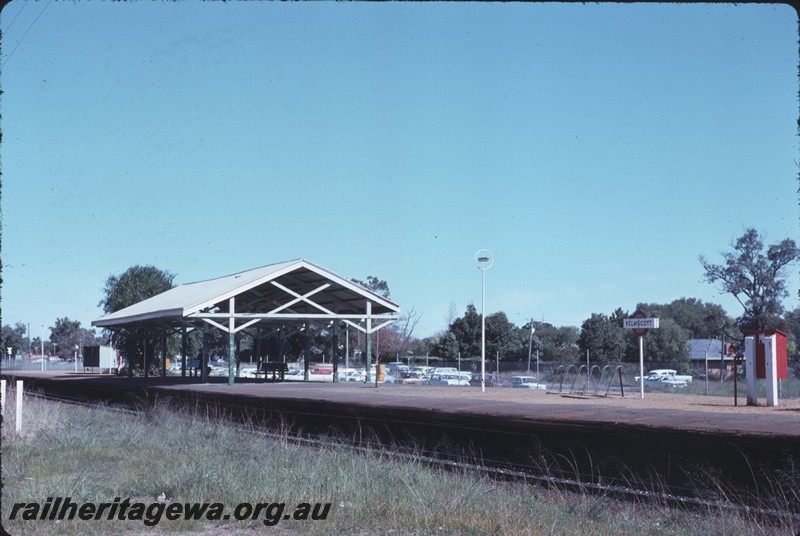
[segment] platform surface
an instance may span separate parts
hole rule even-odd
[[[133,378],[95,374],[10,370],[2,373],[5,379],[39,380],[63,382],[91,390],[91,385],[122,390],[151,389],[155,392],[166,394],[220,395],[256,399],[263,403],[273,399],[288,403],[301,400],[399,410],[427,411],[454,414],[493,416],[519,423],[568,425],[593,424],[627,425],[648,428],[670,429],[720,434],[781,436],[800,439],[800,399],[780,399],[778,407],[767,407],[763,398],[759,400],[760,406],[747,406],[745,397],[741,394],[735,407],[733,397],[726,397],[650,392],[641,400],[639,390],[605,397],[572,397],[535,390],[500,388],[488,388],[482,393],[479,387],[432,386],[352,383],[295,382],[267,383],[243,379],[229,386],[227,378],[212,378],[205,385],[196,378]]]

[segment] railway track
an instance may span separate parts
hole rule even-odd
[[[710,499],[697,496],[694,489],[671,485],[668,492],[660,482],[648,489],[644,480],[629,480],[594,472],[585,472],[576,464],[567,472],[551,466],[545,467],[486,455],[474,456],[464,452],[425,447],[416,442],[411,446],[392,440],[382,440],[382,434],[371,433],[354,435],[332,434],[330,427],[323,431],[287,432],[281,425],[280,432],[271,431],[270,426],[275,423],[274,419],[265,419],[258,409],[215,399],[212,413],[226,417],[226,424],[244,432],[311,449],[329,448],[332,441],[336,441],[336,447],[363,455],[378,455],[387,459],[420,463],[442,470],[464,472],[497,480],[523,482],[533,485],[610,497],[621,500],[643,502],[702,511],[712,509],[743,513],[769,523],[795,526],[800,525],[800,504],[794,512],[763,507],[763,502],[747,495],[723,499]],[[135,397],[121,403],[104,403],[87,394],[52,392],[39,388],[25,394],[41,400],[96,408],[101,402],[106,410],[137,416],[148,410],[153,401]],[[186,400],[173,399],[168,402],[191,406]],[[200,409],[195,399],[194,409]]]

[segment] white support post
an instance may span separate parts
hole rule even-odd
[[[644,377],[643,354],[643,338],[644,338],[641,334],[639,337],[639,346],[640,368],[640,374],[639,378],[640,388],[640,398],[644,400]]]
[[[764,346],[765,361],[766,391],[767,406],[778,406],[778,389],[777,366],[777,352],[776,335],[765,336],[761,334],[761,339]]]
[[[485,270],[482,269],[482,298],[481,321],[482,322],[481,329],[481,392],[485,394]]]
[[[5,401],[6,395],[6,380],[0,380],[0,415],[4,416]]]
[[[755,363],[756,357],[755,344],[756,342],[753,336],[745,337],[745,348],[744,352],[745,356],[745,367],[747,398],[747,405],[752,406],[757,406],[758,404],[756,369]]]
[[[21,433],[22,423],[22,416],[23,394],[23,380],[16,380],[16,418],[15,429],[17,434]]]
[[[228,384],[233,385],[235,381],[235,375],[236,365],[235,360],[236,356],[235,339],[235,298],[231,297],[229,300],[229,313],[230,313],[228,330],[229,340],[229,367]]]
[[[371,353],[372,349],[371,347],[372,325],[372,302],[367,299],[366,308],[367,317],[366,322],[365,343],[366,347],[365,350],[366,354],[365,361],[365,370],[366,376],[365,383],[369,383],[369,375],[371,367]],[[377,379],[378,371],[376,362],[375,385],[376,389],[378,386]]]

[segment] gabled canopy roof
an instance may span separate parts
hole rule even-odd
[[[366,318],[393,322],[400,308],[397,304],[305,259],[297,259],[250,270],[214,279],[181,285],[165,292],[93,321],[92,325],[98,327],[122,327],[138,323],[179,325],[199,319],[217,325],[214,320],[233,318],[249,321],[248,325],[261,320],[276,319],[308,320],[313,319],[342,319],[352,324]],[[372,330],[379,329],[386,321]],[[231,315],[231,305],[235,309]]]

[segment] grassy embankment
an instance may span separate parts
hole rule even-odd
[[[628,535],[795,534],[800,527],[765,525],[745,513],[711,507],[700,510],[675,509],[659,502],[623,503],[608,497],[542,488],[511,482],[498,482],[476,474],[437,470],[415,461],[397,462],[379,451],[359,455],[332,443],[322,448],[299,447],[285,439],[270,439],[254,431],[232,426],[218,418],[160,407],[136,416],[104,408],[90,409],[26,398],[21,436],[14,432],[14,399],[11,395],[2,428],[3,526],[13,534],[54,534],[79,535],[160,533],[259,534],[268,531],[280,534],[545,534]],[[221,502],[231,511],[237,503],[284,502],[289,509],[300,503],[332,503],[327,520],[283,520],[268,530],[261,519],[246,521],[162,521],[155,527],[145,527],[141,521],[8,521],[12,505],[17,502],[44,502],[49,497],[71,497],[74,502],[111,502],[116,497],[154,504],[162,494],[170,502]],[[796,489],[787,491],[787,500],[798,500]]]

